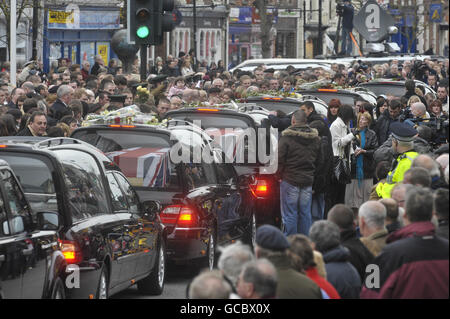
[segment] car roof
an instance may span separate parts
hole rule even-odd
[[[237,69],[241,69],[245,68],[254,67],[255,68],[260,65],[264,65],[268,67],[268,68],[272,68],[276,69],[276,65],[277,66],[283,65],[285,69],[288,65],[312,64],[317,64],[317,67],[321,67],[321,65],[326,67],[336,62],[333,60],[309,59],[301,59],[279,58],[273,59],[252,59],[244,61],[229,71],[232,72]],[[350,63],[342,61],[346,64]]]
[[[0,144],[15,150],[23,150],[51,154],[51,150],[66,149],[75,149],[88,152],[88,153],[97,158],[97,160],[105,165],[105,168],[110,166],[111,161],[99,150],[93,146],[83,141],[71,138],[61,137],[52,138],[44,137],[11,136],[6,136],[4,137],[0,137]]]
[[[374,57],[360,57],[358,56],[342,58],[336,58],[336,63],[345,62],[350,63],[354,61],[360,60],[364,62],[371,62],[372,64],[383,63],[387,62],[390,60],[396,60],[403,61],[415,59],[423,61],[423,60],[427,59],[431,59],[431,56],[427,55],[409,55],[405,54],[407,55],[394,55],[378,57],[372,56]]]

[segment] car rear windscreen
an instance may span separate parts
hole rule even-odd
[[[256,100],[252,99],[249,99],[249,102],[254,103],[258,104],[257,105],[262,107],[269,111],[281,111],[286,114],[289,114],[299,109],[300,103],[301,102],[293,102],[281,101],[260,99]]]
[[[342,93],[328,92],[322,92],[316,91],[318,92],[310,92],[306,93],[317,97],[323,101],[328,105],[331,100],[335,98],[340,100],[341,104],[345,104],[354,105],[354,99],[355,99],[354,95]],[[298,93],[303,94],[301,91]]]
[[[404,86],[387,84],[364,84],[360,86],[364,88],[365,88],[373,93],[378,96],[380,95],[393,96],[400,98],[401,97],[406,94],[406,90]]]
[[[133,186],[160,189],[179,189],[180,185],[174,164],[170,161],[170,140],[168,135],[148,131],[128,130],[123,130],[97,129],[95,130],[81,130],[74,133],[72,137],[89,143],[103,151],[108,158],[116,163]]]
[[[195,121],[199,121],[198,124],[200,124],[203,129],[212,128],[222,129],[229,128],[240,128],[245,129],[251,127],[249,120],[241,116],[222,114],[216,112],[204,113],[200,111],[195,111],[191,112],[186,112],[170,114],[170,118],[173,119],[185,120],[191,122]]]

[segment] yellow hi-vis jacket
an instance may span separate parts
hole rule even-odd
[[[391,198],[391,191],[394,186],[398,183],[402,182],[404,178],[404,173],[410,169],[413,161],[419,154],[414,151],[408,151],[398,156],[396,160],[396,164],[392,171],[389,172],[385,183],[379,183],[376,189],[378,196],[385,198]]]

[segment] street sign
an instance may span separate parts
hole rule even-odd
[[[396,24],[392,16],[388,13],[378,4],[376,0],[368,0],[362,7],[358,13],[358,14],[354,16],[353,22],[354,26],[359,33],[369,42],[379,42],[383,40],[388,34],[388,28]]]

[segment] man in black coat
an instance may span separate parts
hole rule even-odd
[[[329,186],[331,181],[330,178],[332,174],[333,153],[332,144],[332,137],[328,126],[325,122],[323,117],[315,111],[315,107],[312,101],[306,101],[301,104],[300,109],[306,113],[307,117],[307,122],[310,127],[317,129],[321,142],[321,153],[323,158],[322,165],[316,167],[313,187],[312,210],[312,222],[323,219],[327,210],[328,212],[329,202],[326,206],[326,200],[330,197],[325,195],[329,190]]]
[[[68,85],[62,85],[58,88],[57,93],[57,99],[51,107],[51,111],[54,119],[59,120],[70,111],[69,104],[73,98],[73,94],[74,90]]]
[[[33,112],[29,120],[29,124],[22,130],[17,133],[16,136],[46,136],[47,120],[45,113],[41,111],[36,111],[34,112]]]
[[[278,145],[278,172],[282,180],[280,186],[280,194],[281,212],[285,235],[301,233],[307,236],[312,223],[311,218],[312,189],[316,168],[320,166],[323,160],[321,155],[320,140],[317,130],[308,126],[305,112],[302,110],[297,110],[292,117],[292,125],[283,132]]]
[[[341,244],[350,251],[350,263],[355,267],[359,274],[363,282],[366,272],[366,266],[371,263],[375,257],[359,239],[356,234],[353,210],[342,204],[337,204],[329,211],[327,219],[335,224],[340,228],[341,234]]]
[[[391,133],[389,129],[391,124],[398,121],[401,114],[401,104],[398,99],[394,99],[389,102],[388,109],[384,111],[384,112],[377,121],[374,130],[377,134],[378,140],[379,145],[382,145],[389,137]]]

